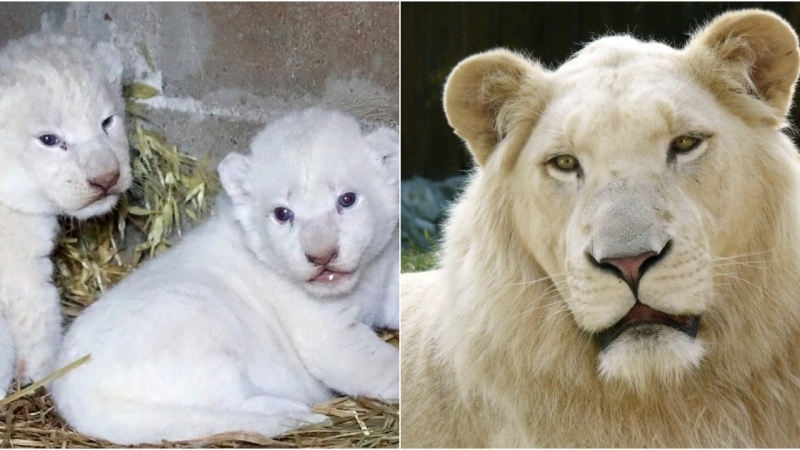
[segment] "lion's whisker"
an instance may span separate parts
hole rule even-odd
[[[543,281],[551,280],[551,281],[555,282],[554,278],[566,277],[569,274],[565,272],[565,273],[549,275],[530,281],[524,281],[517,283],[513,283],[507,284],[502,286],[503,288],[517,286],[530,286],[534,285]]]
[[[731,259],[743,257],[748,256],[752,256],[764,254],[769,253],[775,251],[774,247],[773,249],[764,250],[764,251],[755,252],[751,252],[734,255],[726,257],[711,255],[711,259]]]
[[[717,264],[713,264],[709,267],[713,268],[729,266],[740,266],[758,269],[767,269],[770,267],[766,265],[760,266],[755,263],[728,262],[728,263]]]

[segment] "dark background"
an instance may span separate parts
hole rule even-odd
[[[465,147],[448,125],[441,105],[443,84],[451,69],[461,60],[473,54],[497,47],[506,47],[529,54],[551,68],[556,67],[586,43],[597,37],[613,33],[629,33],[640,39],[655,40],[679,47],[683,47],[691,33],[708,20],[725,11],[749,8],[760,8],[774,11],[789,21],[796,29],[800,29],[800,3],[500,3],[404,3],[401,7],[401,90],[402,179],[407,179],[415,175],[438,180],[461,173],[471,167],[471,159]],[[800,112],[795,105],[792,116],[796,118]]]

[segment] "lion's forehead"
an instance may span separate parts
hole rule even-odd
[[[625,142],[630,146],[641,146],[659,142],[685,132],[705,131],[710,113],[716,117],[720,109],[712,95],[695,82],[674,50],[665,52],[661,45],[634,41],[636,45],[620,52],[606,45],[593,52],[581,54],[554,73],[553,97],[540,124],[551,137],[562,140],[565,147],[598,149],[598,144],[605,142],[614,147]]]
[[[662,64],[654,64],[646,61],[631,63],[621,67],[601,66],[588,66],[579,71],[571,71],[563,74],[556,72],[554,88],[558,96],[571,97],[583,100],[583,105],[612,101],[616,104],[630,108],[647,106],[647,103],[657,98],[670,99],[690,91],[684,88],[698,86],[680,68],[662,61]]]
[[[7,130],[24,134],[50,132],[61,134],[62,138],[74,143],[97,138],[103,138],[104,134],[99,125],[101,120],[110,115],[122,113],[122,106],[109,90],[98,88],[93,92],[87,89],[83,91],[85,95],[82,99],[74,95],[47,95],[54,90],[43,86],[39,91],[13,92],[0,103],[0,110],[8,112],[13,110],[14,114],[3,114],[2,123]],[[15,101],[24,97],[26,102]]]
[[[381,182],[382,178],[375,165],[371,163],[364,152],[355,151],[349,154],[347,152],[330,154],[323,151],[318,152],[300,152],[293,154],[287,152],[272,159],[257,153],[253,163],[262,169],[253,171],[253,180],[262,198],[270,204],[284,204],[292,209],[295,213],[312,216],[326,213],[336,208],[339,197],[351,191],[358,198],[387,197],[388,184]]]
[[[558,89],[563,92],[570,92],[585,98],[613,96],[623,103],[628,98],[631,105],[635,105],[640,97],[647,98],[660,95],[673,95],[676,87],[689,82],[688,71],[680,52],[662,44],[647,42],[641,42],[626,36],[616,36],[601,39],[591,44],[562,66],[553,74]]]
[[[584,70],[588,68],[622,68],[637,65],[649,64],[661,67],[674,65],[681,60],[681,52],[666,45],[654,42],[643,42],[628,36],[613,36],[596,40],[577,53],[559,68],[557,73],[563,75]]]

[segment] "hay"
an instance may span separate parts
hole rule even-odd
[[[399,442],[397,405],[391,405],[367,398],[354,399],[346,397],[337,398],[315,407],[315,411],[331,416],[331,423],[310,426],[288,432],[273,439],[253,433],[237,432],[224,433],[185,441],[153,443],[136,446],[119,446],[107,441],[94,439],[76,432],[56,413],[51,397],[42,387],[35,392],[14,401],[4,408],[5,417],[0,423],[0,443],[3,447],[26,448],[261,448],[268,447],[291,448],[297,447],[336,448],[352,447],[363,448],[397,447]]]
[[[138,100],[159,95],[158,90],[135,82],[124,89],[127,102],[134,186],[121,200],[112,214],[83,222],[65,219],[53,255],[55,267],[54,281],[61,293],[65,323],[69,323],[104,292],[145,261],[170,247],[172,237],[179,236],[190,222],[201,221],[213,208],[210,201],[218,191],[218,179],[205,160],[198,160],[182,153],[155,130],[146,120],[147,110]],[[397,447],[399,443],[398,405],[365,398],[340,397],[313,408],[318,412],[330,416],[330,423],[309,426],[272,438],[251,433],[233,432],[180,442],[152,443],[141,447],[176,448],[216,447],[221,448],[293,447],[337,448],[342,447]],[[3,447],[30,448],[122,448],[109,442],[91,438],[73,431],[56,412],[50,395],[41,386],[43,382],[26,387],[15,386],[0,408],[5,420],[0,420],[0,436]],[[383,333],[384,339],[397,345],[397,333]],[[72,368],[67,366],[53,375],[59,376]]]

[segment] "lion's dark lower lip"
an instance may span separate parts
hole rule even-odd
[[[631,310],[621,320],[611,327],[595,335],[603,350],[607,347],[616,339],[626,331],[634,327],[652,325],[663,325],[680,331],[693,338],[697,337],[700,319],[700,315],[685,315],[677,316],[668,314],[637,302]]]

